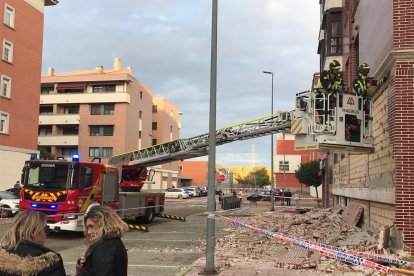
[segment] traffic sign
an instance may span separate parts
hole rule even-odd
[[[219,181],[222,182],[226,180],[226,176],[224,175],[220,175],[219,177]]]

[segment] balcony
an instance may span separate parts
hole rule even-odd
[[[78,104],[101,103],[130,103],[130,95],[125,92],[117,92],[115,93],[79,93],[81,94],[76,93],[72,94],[68,93],[62,94],[54,94],[40,95],[40,104]]]
[[[342,0],[326,0],[325,3],[324,7],[324,11],[326,11],[333,8],[339,8],[343,7]]]
[[[38,139],[38,145],[41,146],[51,146],[55,145],[56,146],[77,146],[79,142],[79,136],[75,135],[58,135],[60,136],[55,135],[51,135],[49,136],[39,136]]]
[[[80,115],[78,114],[72,114],[68,115],[64,114],[66,115],[40,115],[39,118],[39,125],[74,125],[79,124],[80,120]]]

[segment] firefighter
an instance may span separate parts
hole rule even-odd
[[[325,114],[325,119],[326,121],[327,108],[328,110],[327,104],[331,108],[335,107],[336,97],[337,92],[345,92],[345,88],[342,77],[339,73],[341,66],[338,60],[333,60],[329,65],[329,70],[322,71],[316,87],[318,91],[323,93],[325,95],[325,99],[327,99],[329,94],[330,101],[325,100],[325,110],[320,110],[322,109],[323,101],[318,99],[316,102],[316,107],[320,112]]]
[[[381,78],[380,80],[376,80],[372,78],[368,77],[370,69],[369,65],[366,63],[362,63],[358,68],[358,77],[353,80],[353,92],[360,96],[363,96],[364,100],[364,109],[366,116],[367,121],[372,119],[370,112],[370,102],[369,100],[371,96],[372,90],[372,86],[379,86],[383,84],[387,79],[386,77]]]
[[[343,80],[339,72],[341,68],[339,61],[335,60],[333,60],[329,65],[329,70],[325,70],[321,73],[317,86],[318,90],[323,92],[326,94],[340,92],[344,92],[345,88],[343,82]]]
[[[372,86],[379,86],[383,84],[387,79],[386,77],[381,78],[383,79],[377,80],[372,79],[374,78],[369,78],[368,76],[370,69],[369,65],[366,63],[362,63],[358,68],[358,77],[353,80],[353,92],[365,98],[370,97],[372,92]]]

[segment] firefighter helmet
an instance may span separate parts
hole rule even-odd
[[[370,69],[369,65],[366,63],[361,64],[358,68],[358,72],[363,74],[366,75],[369,73]]]
[[[338,62],[340,61],[334,60],[331,63],[330,61],[329,67],[331,71],[334,70],[340,70],[341,68],[341,64]]]

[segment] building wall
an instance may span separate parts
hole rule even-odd
[[[378,227],[382,225],[391,226],[391,246],[400,247],[414,253],[414,222],[412,218],[414,207],[412,202],[414,179],[411,168],[413,164],[414,146],[411,138],[414,133],[414,118],[412,112],[414,105],[413,91],[414,83],[414,38],[412,34],[414,30],[414,15],[410,12],[414,6],[413,2],[409,0],[380,1],[368,0],[359,2],[354,18],[348,13],[349,30],[353,32],[351,39],[359,36],[359,63],[366,62],[371,66],[371,75],[377,79],[387,75],[389,80],[382,88],[376,90],[373,97],[373,133],[375,150],[373,154],[357,156],[345,156],[338,159],[334,168],[334,187],[333,192],[336,203],[340,205],[352,203],[358,204],[364,207],[363,226],[369,226]],[[350,47],[354,45],[351,40]],[[349,59],[350,63],[355,60]]]
[[[21,170],[24,164],[24,160],[29,159],[31,153],[37,153],[37,133],[39,97],[37,92],[39,88],[41,71],[44,15],[43,13],[44,1],[10,1],[0,0],[0,31],[1,53],[3,52],[3,40],[5,39],[13,44],[13,59],[11,64],[0,59],[0,75],[8,76],[11,80],[11,97],[7,98],[0,96],[0,111],[9,115],[8,133],[4,134],[0,134],[0,164],[0,190],[10,187],[20,178]],[[15,10],[14,28],[10,28],[4,24],[4,16],[5,2]]]
[[[179,174],[179,177],[183,177],[187,178],[192,179],[192,184],[190,185],[197,186],[207,186],[208,182],[208,162],[206,161],[180,161],[179,164],[181,170]]]
[[[55,86],[54,94],[41,95],[40,106],[54,104],[54,114],[42,116],[43,120],[48,117],[53,117],[49,122],[53,127],[52,140],[44,139],[48,137],[39,137],[39,146],[52,146],[52,153],[56,155],[62,155],[62,147],[70,142],[56,143],[63,135],[56,130],[62,125],[57,119],[59,111],[58,105],[69,103],[79,105],[79,122],[77,122],[79,128],[78,139],[72,142],[72,146],[77,147],[82,161],[90,161],[93,157],[89,156],[89,147],[111,147],[113,155],[115,155],[151,145],[151,121],[152,91],[146,86],[134,78],[130,69],[121,69],[119,59],[114,59],[114,69],[106,70],[100,66],[93,70],[58,74],[54,74],[54,70],[50,70],[50,75],[41,77],[43,86],[51,84]],[[55,84],[64,83],[78,83],[83,82],[89,83],[84,93],[57,93]],[[91,104],[97,103],[114,104],[114,115],[91,115]],[[113,136],[90,136],[90,126],[105,125],[114,126]],[[105,83],[116,83],[115,92],[92,92],[92,84]],[[102,162],[107,162],[108,157],[102,157]],[[141,130],[141,139],[138,137]]]
[[[295,151],[294,148],[295,141],[294,140],[294,135],[286,134],[284,138],[283,135],[278,135],[276,143],[276,148],[274,160],[275,186],[279,188],[287,187],[292,188],[307,188],[307,185],[302,185],[298,180],[295,175],[295,171],[299,168],[300,164],[304,164],[312,160],[320,160],[320,152],[304,151]],[[284,161],[289,163],[289,170],[284,172],[280,169],[279,164]]]

